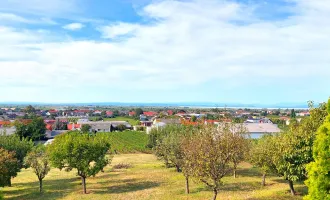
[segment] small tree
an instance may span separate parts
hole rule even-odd
[[[232,149],[234,150],[231,156],[231,160],[233,164],[233,170],[234,178],[238,177],[237,176],[237,168],[238,164],[242,162],[246,157],[249,151],[250,145],[250,141],[248,140],[249,136],[247,132],[247,130],[245,126],[241,124],[230,124],[232,125],[228,125],[229,130],[233,135],[236,139],[233,141],[236,148]]]
[[[39,191],[41,194],[42,190],[42,181],[46,175],[47,175],[50,170],[50,165],[48,155],[47,155],[45,146],[41,145],[34,147],[28,154],[25,159],[25,164],[33,169],[35,174],[37,175],[39,182]]]
[[[235,138],[234,134],[230,131],[229,124],[223,124],[218,127],[210,126],[203,128],[195,134],[188,140],[183,143],[183,147],[185,150],[185,157],[191,165],[189,166],[191,170],[191,174],[199,180],[204,183],[213,190],[214,194],[213,200],[217,198],[218,191],[222,183],[221,179],[231,171],[233,170],[230,164],[235,147]]]
[[[251,163],[257,167],[261,169],[263,175],[262,176],[262,186],[266,186],[266,175],[271,172],[276,172],[276,166],[275,166],[273,161],[273,157],[276,153],[277,149],[275,147],[273,143],[273,140],[274,136],[269,135],[265,135],[253,144],[251,149],[250,152],[249,158]]]
[[[90,132],[91,126],[88,124],[83,124],[81,127],[81,131],[84,133],[86,133]]]
[[[10,152],[4,149],[5,148],[0,148],[0,187],[8,186],[8,179],[10,180],[12,175],[12,171],[13,167],[15,169],[17,165],[18,161],[15,157],[15,153],[14,152]]]
[[[192,122],[196,122],[197,121],[197,117],[196,116],[192,116],[191,119]]]
[[[56,137],[53,143],[48,146],[48,151],[51,163],[55,167],[69,171],[73,169],[77,169],[77,175],[81,177],[82,181],[83,189],[84,194],[86,194],[86,177],[94,176],[101,171],[110,162],[110,158],[107,158],[106,155],[109,151],[110,145],[107,135],[103,134],[93,134],[93,135],[76,132],[68,132],[67,134],[63,134]]]
[[[11,186],[11,178],[16,177],[18,172],[22,169],[26,167],[24,164],[24,159],[28,152],[32,149],[33,145],[34,145],[32,141],[29,141],[26,139],[19,140],[21,139],[17,136],[13,135],[8,136],[4,135],[0,135],[0,148],[6,149],[7,151],[12,152],[15,157],[17,160],[16,164],[10,167],[8,172],[7,175],[7,182],[4,186]]]

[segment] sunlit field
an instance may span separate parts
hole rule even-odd
[[[95,177],[87,178],[87,190],[88,194],[84,195],[82,191],[81,181],[74,171],[70,172],[61,171],[53,168],[44,180],[44,193],[39,195],[38,188],[38,182],[37,178],[31,169],[22,170],[17,177],[13,179],[13,187],[8,187],[4,188],[5,199],[34,200],[67,199],[92,200],[105,199],[123,200],[132,199],[136,200],[155,199],[159,200],[190,199],[197,199],[202,200],[211,198],[213,194],[205,185],[191,182],[191,194],[185,195],[185,184],[183,175],[178,173],[172,168],[165,168],[162,162],[158,161],[153,154],[139,154],[123,154],[115,155],[111,164],[104,171],[104,173],[100,173]],[[228,177],[224,178],[224,184],[219,193],[218,199],[247,199],[252,200],[256,199],[267,200],[281,199],[285,200],[289,199],[302,199],[302,194],[306,194],[306,188],[301,184],[296,184],[296,189],[299,195],[294,197],[290,195],[286,182],[277,177],[267,177],[267,186],[261,187],[261,176],[257,169],[246,163],[242,163],[238,172],[238,178]],[[128,169],[112,169],[112,166],[119,163],[129,163],[133,166]]]

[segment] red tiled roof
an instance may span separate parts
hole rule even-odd
[[[111,111],[106,111],[106,115],[113,115],[113,112]]]
[[[157,115],[157,112],[149,111],[145,112],[142,113],[146,116],[153,116]]]
[[[47,124],[46,127],[46,129],[52,131],[52,125],[51,124]]]
[[[133,116],[137,113],[133,111],[132,111],[130,113],[129,111],[129,116]]]
[[[12,123],[9,121],[0,121],[0,125],[10,125]]]
[[[67,126],[68,130],[72,130],[74,126],[75,129],[80,128],[81,128],[81,125],[79,124],[68,124]]]
[[[172,110],[168,110],[167,112],[169,115],[173,115],[173,111]]]

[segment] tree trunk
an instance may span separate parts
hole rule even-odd
[[[8,182],[8,187],[12,187],[11,178],[12,177],[9,177]]]
[[[234,178],[237,178],[236,169],[234,169],[233,174],[234,174]]]
[[[189,194],[190,193],[189,186],[189,177],[188,176],[184,177],[186,178],[186,194]]]
[[[82,179],[83,190],[84,194],[88,193],[86,191],[86,177],[81,177]]]
[[[262,180],[262,186],[265,186],[266,185],[266,181],[265,183],[266,179],[265,181],[266,175],[266,173],[263,173]]]
[[[218,192],[217,189],[212,190],[214,191],[214,193],[213,200],[216,200]]]
[[[177,172],[181,172],[180,166],[178,165],[176,165],[176,170]]]
[[[39,192],[42,193],[42,179],[39,179]]]
[[[295,193],[294,186],[293,185],[293,181],[290,181],[289,179],[289,184],[291,195],[293,195],[294,197]]]

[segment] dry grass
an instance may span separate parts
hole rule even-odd
[[[166,169],[162,163],[156,160],[154,156],[150,154],[121,154],[114,157],[112,165],[106,168],[104,173],[100,173],[95,177],[87,178],[87,189],[89,194],[85,195],[82,194],[81,182],[74,172],[68,172],[52,169],[50,173],[44,180],[44,187],[45,191],[42,195],[38,193],[38,184],[37,179],[30,169],[22,171],[13,181],[13,187],[4,189],[5,199],[34,200],[38,200],[63,199],[67,200],[71,199],[88,200],[131,200],[129,199],[140,200],[154,199],[161,200],[173,200],[180,199],[185,200],[190,199],[203,200],[212,198],[212,192],[206,188],[201,184],[191,183],[191,194],[187,196],[184,192],[184,177],[173,169]],[[292,197],[288,191],[288,185],[281,178],[273,177],[268,178],[267,187],[261,187],[260,183],[261,179],[259,172],[248,164],[242,164],[238,173],[239,177],[235,179],[231,177],[226,177],[218,199],[226,199],[271,200],[276,199],[281,200],[300,200],[303,196],[298,196]],[[112,166],[121,163],[128,163],[132,164],[132,168],[126,169],[112,169]],[[296,185],[296,188],[299,193],[306,193],[306,188],[302,185]]]

